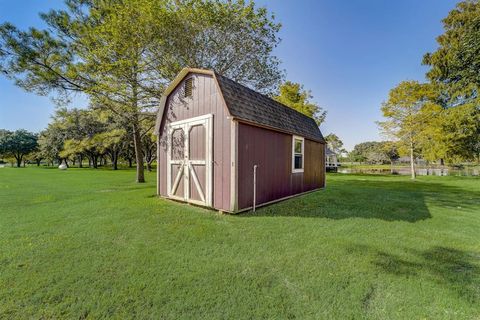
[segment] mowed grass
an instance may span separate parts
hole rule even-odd
[[[71,319],[97,318],[185,319],[480,319],[480,178],[421,177],[415,182],[400,176],[328,175],[326,189],[260,209],[256,212],[232,216],[156,198],[154,174],[148,174],[148,184],[134,184],[134,171],[123,170],[116,172],[104,170],[72,169],[63,172],[55,169],[20,168],[0,169],[0,318]]]

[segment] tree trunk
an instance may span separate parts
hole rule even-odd
[[[410,156],[411,174],[411,179],[415,179],[416,177],[414,161],[414,152],[413,143],[411,143],[410,146]]]
[[[82,163],[83,161],[83,157],[80,153],[78,161],[79,165],[79,168],[82,168],[83,167]]]
[[[42,160],[38,159],[36,161],[37,166],[40,166],[41,161]]]
[[[129,168],[132,168],[133,164],[132,162],[132,158],[128,158],[129,166]]]
[[[20,156],[14,156],[16,160],[17,168],[20,168],[21,167],[22,157],[23,156],[18,155]]]
[[[147,161],[147,169],[150,173],[152,171],[151,162],[149,161]]]
[[[145,181],[144,174],[144,170],[143,151],[141,137],[139,127],[137,123],[133,123],[133,139],[135,149],[136,169],[136,182],[140,183],[144,183]]]
[[[118,170],[118,152],[116,151],[112,151],[111,153],[111,157],[110,157],[111,159],[113,170]]]

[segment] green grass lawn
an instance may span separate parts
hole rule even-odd
[[[0,319],[82,318],[222,319],[283,319],[287,318],[336,319],[480,319],[480,179],[461,177],[421,177],[415,182],[401,176],[329,175],[326,189],[263,208],[254,213],[232,216],[160,199],[155,196],[154,174],[147,175],[148,184],[134,184],[134,171],[124,170],[116,172],[106,170],[70,169],[64,172],[54,169],[22,168],[18,169],[2,168],[0,172]]]

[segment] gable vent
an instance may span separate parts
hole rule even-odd
[[[189,78],[185,80],[184,85],[184,96],[187,97],[192,97],[193,85],[193,78]]]

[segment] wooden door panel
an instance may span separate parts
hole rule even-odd
[[[206,160],[206,130],[205,125],[195,125],[190,127],[189,134],[189,160]]]
[[[197,118],[184,120],[171,124],[169,130],[169,148],[167,162],[167,177],[169,196],[198,204],[212,206],[212,152],[213,148],[212,133],[212,115],[207,115]]]
[[[171,194],[174,196],[182,198],[184,197],[184,171],[183,173],[184,168],[183,164],[172,164],[171,167]]]
[[[190,164],[190,176],[189,183],[190,193],[190,197],[192,200],[204,202],[206,201],[206,180],[205,165],[198,165]]]

